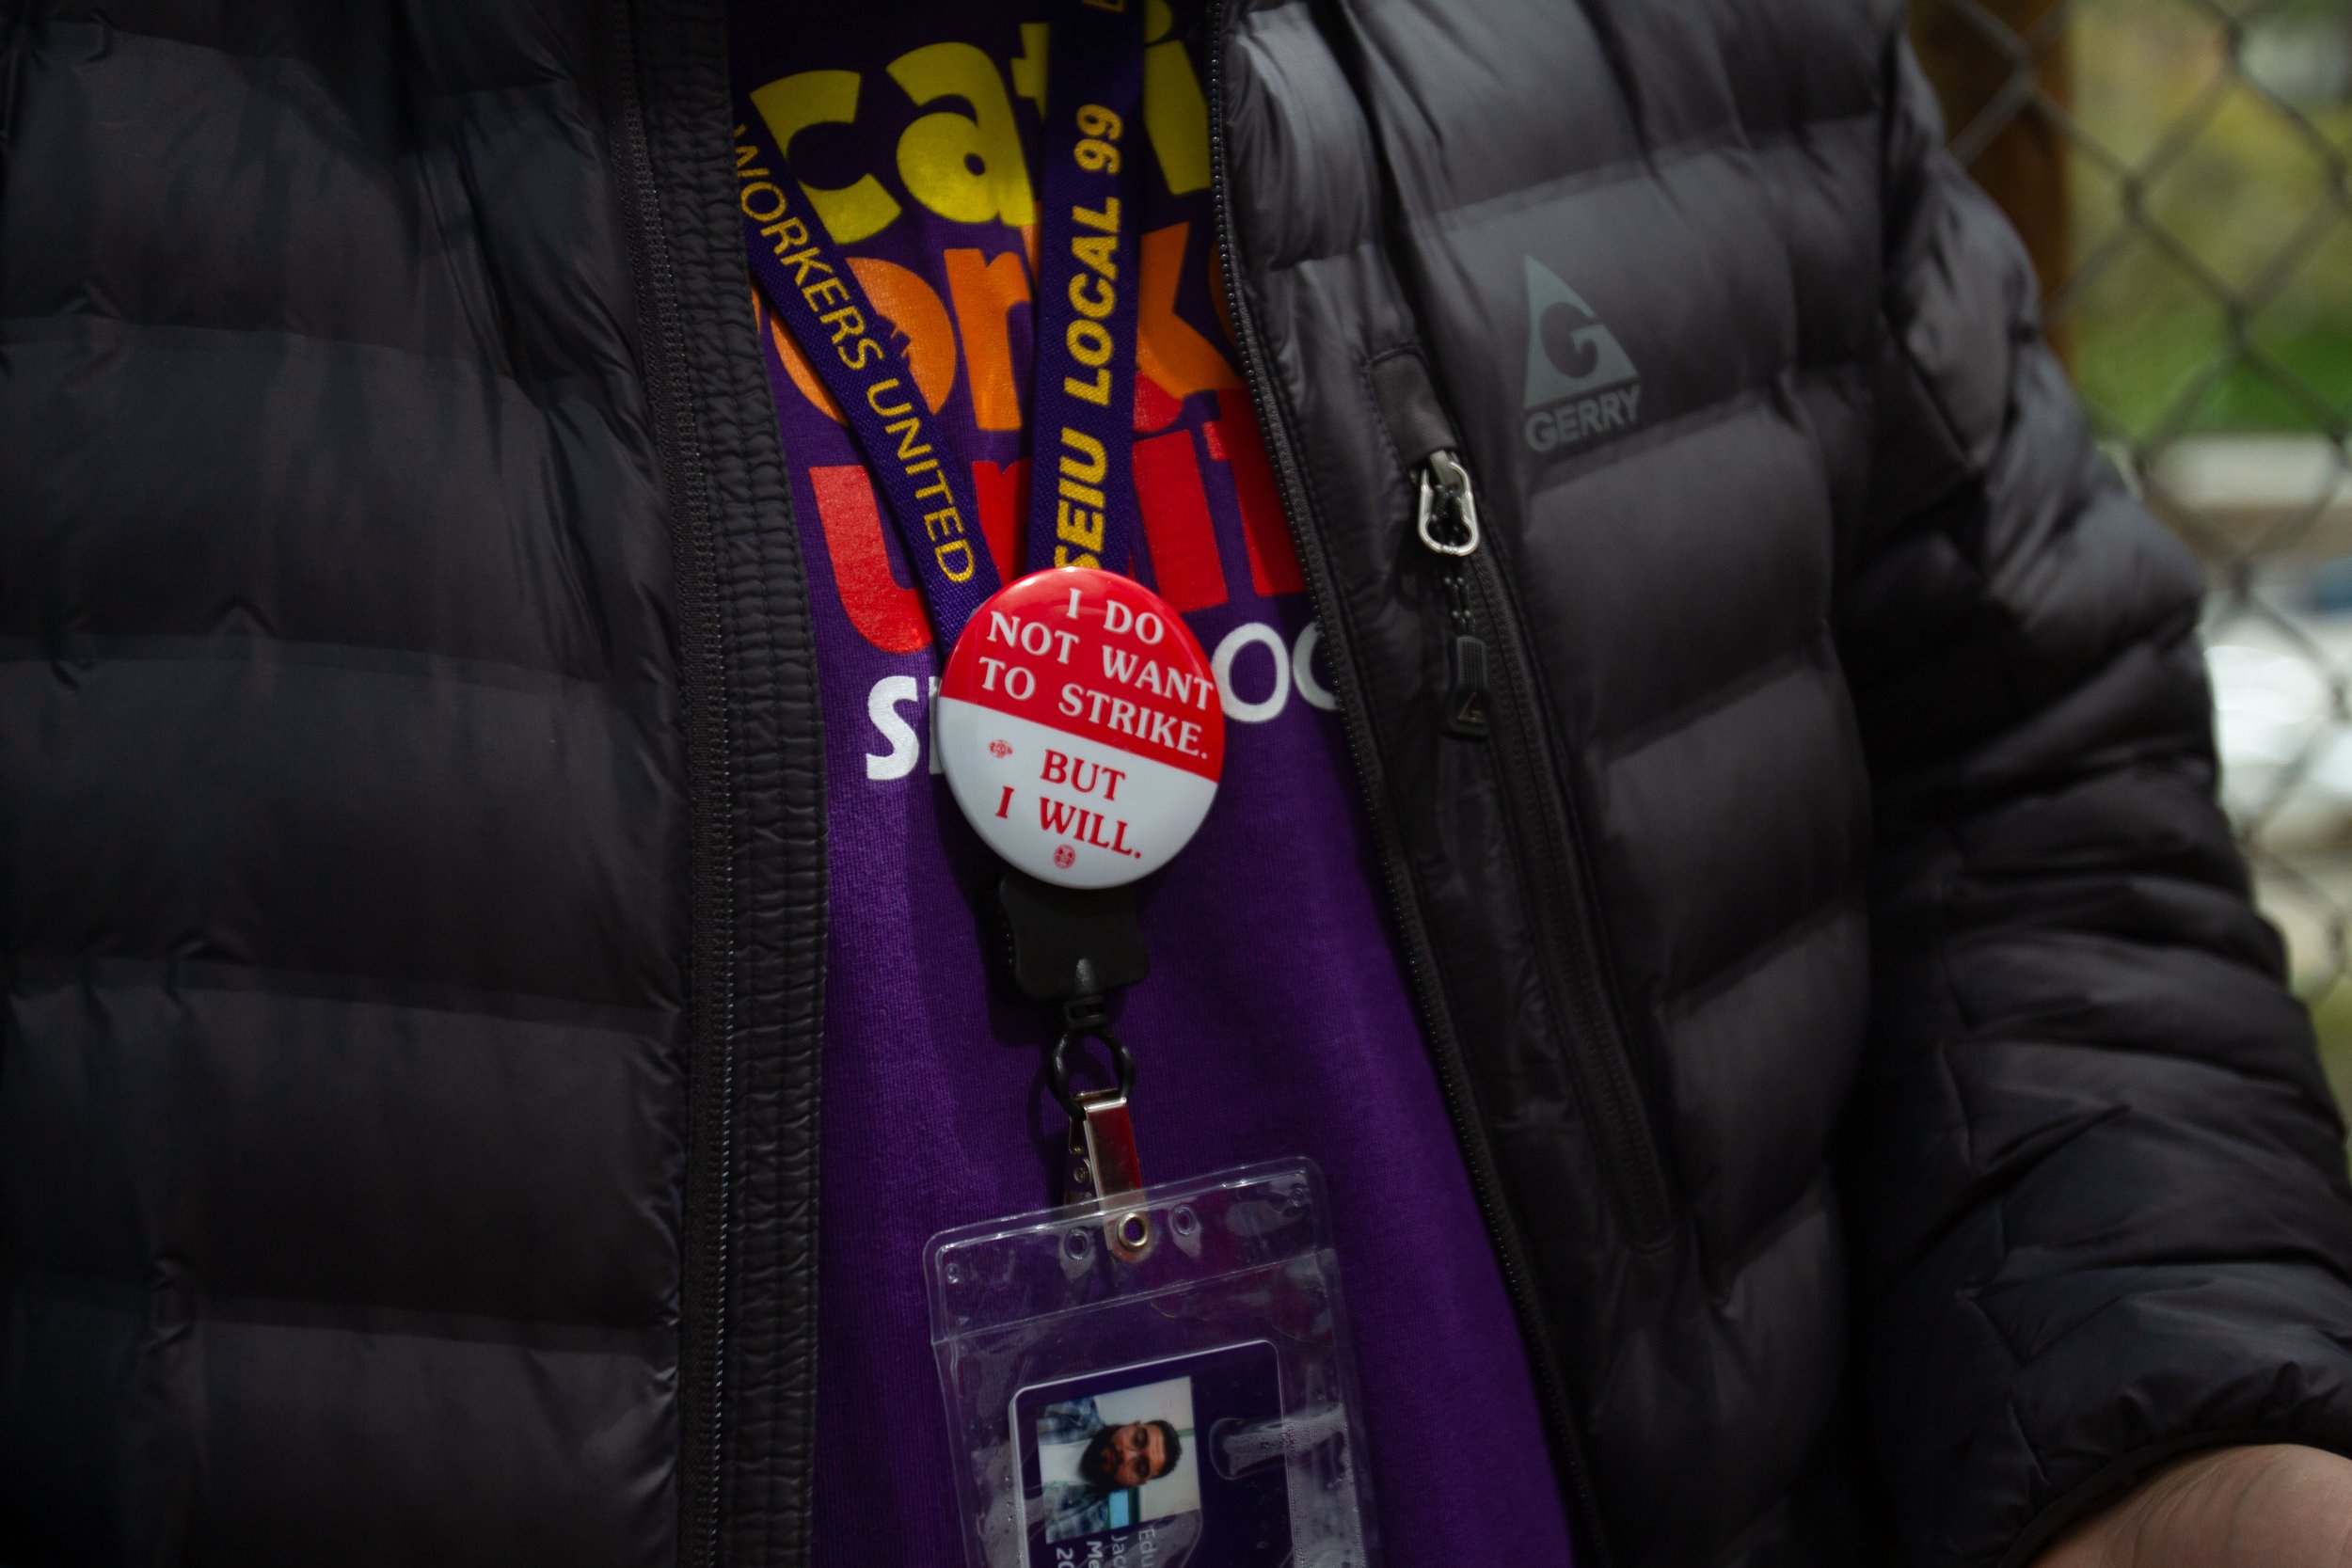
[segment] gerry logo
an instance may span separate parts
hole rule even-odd
[[[1613,332],[1569,285],[1533,257],[1524,259],[1529,322],[1524,400],[1524,436],[1531,449],[1542,453],[1576,445],[1597,434],[1631,427],[1636,418],[1641,391],[1639,372]]]

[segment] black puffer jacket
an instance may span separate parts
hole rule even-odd
[[[1891,11],[1858,0],[1299,0],[1243,6],[1207,40],[1236,325],[1321,617],[1413,981],[1518,1303],[1591,1565],[1865,1563],[2018,1563],[2060,1524],[2184,1446],[2272,1437],[2352,1449],[2352,1221],[2338,1125],[2216,806],[2192,571],[2097,459],[2036,325],[2018,247],[1947,160]],[[0,1562],[84,1564],[800,1565],[807,1518],[824,842],[804,589],[731,207],[724,20],[715,2],[0,0]],[[1446,447],[1476,476],[1486,536],[1460,572],[1491,667],[1487,737],[1449,736],[1445,568],[1412,538],[1415,469]]]

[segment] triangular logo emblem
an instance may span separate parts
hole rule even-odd
[[[1524,407],[1530,410],[1638,379],[1638,371],[1613,332],[1566,282],[1531,256],[1524,259],[1529,320]]]
[[[1445,716],[1444,726],[1450,734],[1469,738],[1484,738],[1489,730],[1486,695],[1482,691],[1470,691],[1450,698],[1452,705]]]

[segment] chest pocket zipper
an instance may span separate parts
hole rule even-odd
[[[1478,552],[1482,539],[1474,494],[1468,472],[1453,451],[1433,451],[1420,468],[1416,533],[1422,546],[1438,558],[1438,573],[1452,626],[1447,644],[1447,686],[1440,721],[1449,735],[1467,739],[1486,739],[1490,726],[1487,652],[1471,606],[1467,560]]]
[[[1418,491],[1414,535],[1431,562],[1448,624],[1443,633],[1446,671],[1440,722],[1447,736],[1489,747],[1496,788],[1508,822],[1531,928],[1536,933],[1546,998],[1565,1037],[1564,1043],[1599,1158],[1630,1243],[1643,1249],[1663,1243],[1673,1232],[1673,1205],[1665,1172],[1611,990],[1588,872],[1567,789],[1559,780],[1539,695],[1526,664],[1527,647],[1498,559],[1482,527],[1475,484],[1456,448],[1429,450],[1413,470]],[[1383,411],[1394,435],[1405,422],[1426,428],[1429,416],[1418,408],[1400,420],[1382,395]],[[1409,360],[1420,385],[1405,390],[1436,405],[1425,369]],[[1388,394],[1404,376],[1375,377],[1375,393]]]

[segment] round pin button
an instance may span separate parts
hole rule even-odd
[[[1034,573],[1002,589],[979,609],[960,636],[942,677],[935,720],[940,764],[960,807],[988,845],[1016,868],[1049,883],[1080,888],[1110,887],[1144,877],[1166,863],[1197,832],[1216,794],[1223,759],[1224,716],[1209,659],[1184,623],[1159,597],[1128,578],[1096,568],[1066,567]]]

